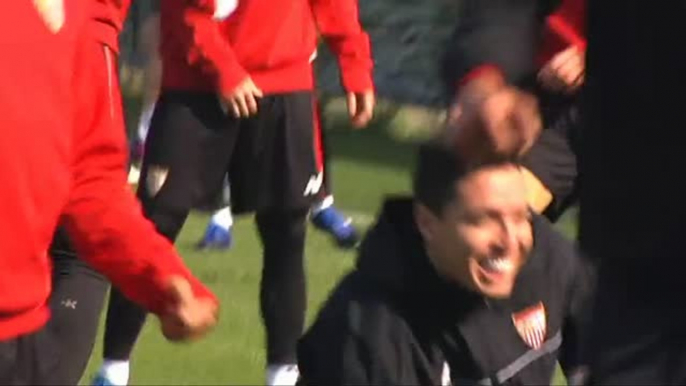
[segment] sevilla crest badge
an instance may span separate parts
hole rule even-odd
[[[542,302],[540,302],[533,306],[512,314],[512,319],[515,327],[519,335],[528,346],[534,349],[540,348],[546,338],[547,328],[547,324],[545,308]]]
[[[65,23],[65,13],[64,0],[32,0],[36,9],[49,30],[54,34],[59,32]]]

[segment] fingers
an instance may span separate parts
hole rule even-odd
[[[170,341],[194,340],[206,335],[217,322],[217,308],[211,301],[204,299],[197,300],[191,305],[179,309],[178,313],[171,313],[160,317],[163,335]]]
[[[583,84],[585,68],[585,54],[576,47],[573,46],[556,55],[540,70],[538,78],[542,85],[551,91],[558,92],[574,92]]]
[[[252,84],[252,88],[250,91],[250,92],[254,97],[261,98],[264,96],[263,91],[256,86],[257,85]]]
[[[242,117],[241,116],[241,112],[239,106],[235,100],[231,100],[229,103],[233,117],[238,118]]]
[[[369,123],[372,118],[375,105],[375,96],[373,91],[369,90],[361,93],[347,92],[347,103],[349,116],[353,127],[358,128],[364,127]]]
[[[536,98],[532,96],[513,89],[507,89],[498,92],[489,97],[477,106],[473,106],[461,111],[458,118],[452,123],[457,127],[448,129],[456,131],[455,143],[461,151],[465,151],[466,156],[474,159],[477,163],[489,159],[515,158],[527,152],[535,141],[541,129],[540,115]]]
[[[244,96],[237,98],[235,101],[239,110],[240,115],[239,116],[240,118],[244,118],[250,116],[250,111],[248,107],[247,96],[248,95],[244,95]]]
[[[572,90],[579,86],[579,80],[583,78],[584,70],[584,64],[581,57],[577,55],[568,59],[559,66],[556,71],[558,77],[564,85],[566,90]]]
[[[172,341],[177,341],[197,338],[208,332],[210,328],[216,324],[218,307],[214,302],[208,299],[199,299],[195,296],[189,283],[186,279],[179,277],[170,278],[167,294],[169,300],[169,304],[165,313],[160,316],[162,331],[165,337]]]
[[[526,94],[519,95],[519,97],[512,115],[515,128],[518,132],[518,135],[522,142],[518,144],[518,156],[522,156],[529,151],[537,139],[542,129],[542,123],[537,100],[533,96]]]
[[[485,133],[488,140],[494,151],[497,155],[504,155],[513,151],[512,149],[517,147],[519,142],[512,118],[512,112],[514,111],[516,102],[514,93],[510,91],[504,91],[495,95],[484,102],[481,112],[481,117]]]
[[[560,68],[566,63],[575,59],[580,55],[580,51],[576,47],[572,46],[554,56],[550,61],[551,67],[556,68]]]
[[[248,94],[246,98],[246,102],[249,116],[250,115],[255,115],[257,112],[257,102],[255,96],[252,94]]]
[[[247,78],[236,87],[229,95],[225,95],[224,98],[230,107],[230,112],[234,118],[247,118],[258,113],[258,99],[263,97],[263,91],[256,86],[250,78]]]
[[[352,119],[354,119],[357,113],[357,97],[355,93],[353,92],[348,92],[346,96],[347,98],[347,105],[349,117]]]
[[[356,94],[355,97],[356,102],[355,103],[357,109],[355,113],[352,117],[352,121],[353,127],[357,128],[361,128],[366,126],[371,120],[373,116],[373,112],[375,104],[375,97],[372,91],[368,91],[360,94]]]

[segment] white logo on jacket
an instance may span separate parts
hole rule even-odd
[[[64,0],[33,0],[33,3],[41,18],[49,30],[54,34],[60,31],[64,25],[66,17],[65,16]]]
[[[215,11],[213,15],[213,19],[218,21],[222,21],[229,17],[236,9],[238,5],[238,0],[215,0]]]

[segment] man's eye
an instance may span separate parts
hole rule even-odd
[[[467,215],[467,222],[473,225],[483,225],[485,224],[492,219],[491,217],[486,214],[469,214],[471,215]]]

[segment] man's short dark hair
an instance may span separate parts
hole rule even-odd
[[[462,178],[467,172],[466,164],[455,151],[434,140],[420,145],[416,164],[413,185],[414,199],[424,205],[436,215],[440,215],[446,206],[455,199],[455,182]]]
[[[432,140],[420,145],[416,165],[413,184],[414,199],[425,206],[435,214],[440,216],[447,205],[455,199],[455,183],[476,169],[482,167],[508,164],[513,162],[512,160],[496,159],[478,164],[468,162],[459,155],[457,149],[447,146],[438,140]]]

